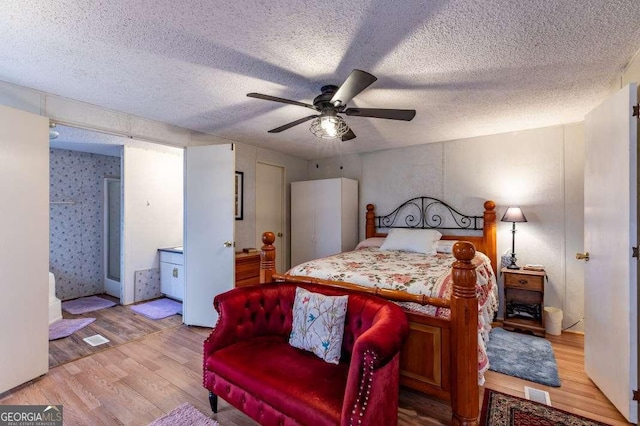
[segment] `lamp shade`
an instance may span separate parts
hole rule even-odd
[[[520,208],[521,207],[508,207],[508,208],[500,221],[507,222],[527,222],[527,220]]]

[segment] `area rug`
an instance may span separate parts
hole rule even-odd
[[[97,296],[90,296],[88,297],[84,297],[68,301],[62,302],[62,309],[71,314],[81,314],[111,307],[117,305],[114,302]]]
[[[508,395],[489,389],[485,389],[480,419],[480,425],[493,426],[538,425],[546,426],[557,425],[585,426],[598,425],[607,425],[602,423],[539,403]]]
[[[550,342],[543,338],[507,331],[501,328],[492,328],[487,346],[487,353],[490,366],[490,370],[549,386],[559,387],[561,383],[559,378],[557,365]]]
[[[135,312],[155,320],[160,319],[183,312],[182,311],[182,303],[168,298],[162,298],[149,302],[131,306],[131,309]]]
[[[218,422],[206,416],[193,406],[188,403],[184,403],[163,416],[150,423],[149,426],[219,426]]]
[[[55,322],[49,325],[49,340],[54,340],[70,336],[70,335],[88,325],[96,320],[96,318],[79,318],[77,319],[62,319]]]

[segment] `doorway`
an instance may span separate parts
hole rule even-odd
[[[50,139],[49,161],[50,191],[49,217],[50,229],[49,271],[54,275],[56,297],[64,301],[104,293],[105,287],[106,253],[104,252],[105,240],[108,236],[105,232],[105,177],[119,179],[121,175],[121,146],[100,144],[96,141],[103,141],[104,137],[97,133],[57,124],[55,138]],[[120,300],[120,290],[118,282],[111,294]]]
[[[121,212],[122,201],[121,180],[117,178],[104,178],[104,202],[103,206],[104,214],[104,237],[103,241],[104,247],[104,290],[106,294],[121,299],[121,264],[122,260],[121,251],[121,224],[122,210]]]
[[[283,273],[286,271],[288,263],[287,258],[287,237],[285,237],[285,167],[261,162],[257,162],[256,167],[256,247],[262,247],[262,234],[266,231],[271,231],[275,233],[276,237],[274,244],[276,248],[276,271]]]

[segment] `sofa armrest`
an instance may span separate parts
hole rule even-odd
[[[400,308],[394,305],[389,305],[378,312],[370,328],[360,335],[353,346],[343,405],[342,424],[381,425],[395,424],[397,417],[386,418],[386,413],[397,413],[398,396],[393,397],[392,392],[398,393],[399,381],[399,354],[409,332],[408,320]]]
[[[278,285],[265,284],[234,289],[216,296],[213,303],[214,307],[219,315],[217,324],[208,338],[204,341],[204,355],[205,359],[215,351],[237,342],[247,340],[255,336],[270,335],[284,335],[288,336],[291,330],[293,300],[295,296],[295,287]]]
[[[352,365],[355,360],[362,360],[365,353],[369,352],[375,354],[376,360],[374,368],[378,368],[383,366],[400,351],[408,335],[409,331],[408,321],[405,313],[398,306],[389,304],[378,312],[375,317],[371,327],[360,335],[354,344],[352,355]]]

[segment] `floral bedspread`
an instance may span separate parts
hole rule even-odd
[[[451,266],[455,259],[453,255],[440,253],[432,255],[400,251],[383,251],[376,247],[366,247],[361,249],[303,263],[289,270],[286,274],[302,276],[309,276],[322,279],[344,281],[366,286],[405,291],[412,294],[423,294],[431,297],[449,299],[452,293],[452,282]],[[490,367],[486,352],[486,345],[491,327],[491,322],[498,306],[498,291],[495,277],[489,258],[482,253],[476,251],[476,256],[472,261],[476,268],[477,279],[476,290],[478,297],[478,349],[479,383],[484,385],[484,372]],[[450,310],[429,305],[422,306],[416,303],[398,302],[404,308],[432,316],[444,318],[450,318]]]

